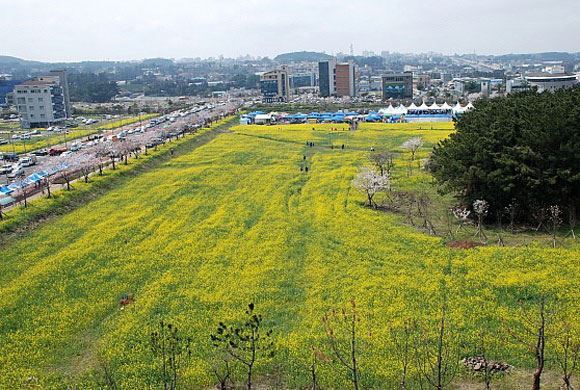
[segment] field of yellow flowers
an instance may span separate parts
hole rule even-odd
[[[216,384],[211,368],[216,358],[208,336],[220,322],[238,319],[249,302],[254,302],[274,335],[276,355],[257,362],[258,382],[289,388],[308,388],[314,350],[319,358],[317,368],[320,387],[330,389],[348,388],[349,379],[327,349],[322,317],[330,310],[346,306],[354,298],[360,318],[358,346],[362,388],[396,389],[401,370],[392,333],[407,323],[424,324],[425,333],[435,331],[443,300],[448,307],[448,322],[463,352],[475,354],[484,333],[490,355],[523,371],[533,367],[534,359],[525,346],[509,337],[534,313],[526,304],[536,295],[545,295],[572,303],[557,312],[558,318],[578,318],[580,268],[578,247],[549,249],[539,245],[524,247],[481,247],[465,251],[446,248],[439,239],[403,225],[399,216],[363,207],[364,197],[351,184],[359,166],[365,165],[370,147],[397,149],[409,137],[423,136],[422,158],[437,141],[453,131],[452,124],[395,125],[365,124],[352,133],[340,125],[239,126],[187,154],[177,156],[156,169],[132,178],[128,183],[0,248],[0,388],[63,388],[68,385],[97,389],[105,370],[122,389],[158,388],[158,366],[148,346],[149,334],[160,320],[170,321],[192,339],[192,355],[183,369],[182,388],[207,389]],[[429,185],[428,174],[405,177],[400,168],[400,186]],[[124,294],[132,294],[135,302],[121,309],[118,302]],[[557,364],[552,360],[547,369],[557,374]],[[419,373],[411,364],[409,377]],[[235,372],[239,384],[243,374]]]

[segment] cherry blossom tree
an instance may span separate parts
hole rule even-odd
[[[477,230],[475,235],[481,237],[479,238],[488,239],[484,232],[483,227],[483,221],[487,214],[489,209],[489,204],[487,201],[480,199],[473,201],[473,210],[477,217]]]
[[[380,192],[384,192],[390,189],[390,178],[388,174],[384,174],[382,175],[368,168],[362,168],[353,181],[354,186],[362,192],[366,193],[368,202],[368,206],[376,206],[373,200],[375,195]]]
[[[415,161],[415,156],[418,149],[422,147],[423,143],[422,138],[420,137],[415,137],[405,141],[402,145],[402,147],[407,150],[411,153],[411,161]]]

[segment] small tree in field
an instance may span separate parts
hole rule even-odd
[[[176,390],[178,386],[180,372],[185,361],[191,357],[191,340],[181,335],[176,327],[171,324],[161,321],[157,330],[150,333],[150,347],[153,354],[158,360],[161,366],[161,378],[164,390]]]
[[[393,168],[394,164],[393,154],[387,151],[378,151],[376,152],[372,152],[369,156],[369,160],[371,164],[375,166],[375,167],[379,172],[381,176],[385,174],[390,175]]]
[[[411,161],[415,160],[416,153],[421,146],[422,148],[423,142],[421,137],[415,137],[405,141],[402,145],[402,147],[407,150],[411,153]]]
[[[483,239],[488,239],[483,229],[483,221],[487,214],[489,209],[489,205],[487,201],[483,200],[475,200],[473,203],[473,210],[477,217],[477,230],[475,235]]]
[[[564,390],[573,390],[572,379],[572,374],[577,374],[580,368],[580,330],[574,325],[578,321],[577,312],[573,309],[575,305],[568,302],[559,305],[555,314],[555,321],[552,340],[552,350],[556,361],[561,371]]]
[[[414,347],[417,366],[422,377],[428,383],[430,387],[439,390],[446,389],[453,380],[458,371],[459,353],[459,347],[458,332],[452,325],[449,316],[449,307],[446,288],[443,283],[442,290],[442,296],[436,323],[430,324],[428,323],[418,327],[417,336],[414,342]]]
[[[409,383],[409,369],[411,365],[413,357],[413,338],[415,337],[416,325],[410,321],[406,321],[399,327],[390,328],[390,335],[395,347],[395,353],[399,364],[400,376],[400,380],[399,384],[401,390],[405,390],[413,387],[408,387]]]
[[[228,383],[231,381],[232,371],[231,363],[232,357],[224,351],[220,350],[216,355],[212,363],[212,372],[218,382],[218,386],[220,390],[228,390]]]
[[[411,163],[409,167],[412,172],[412,166],[416,156],[417,151],[422,147],[423,143],[422,138],[420,137],[414,137],[404,142],[401,146],[405,149],[411,153]]]
[[[370,207],[376,206],[373,200],[375,195],[380,192],[384,192],[390,189],[390,177],[386,174],[382,175],[367,168],[362,168],[354,180],[353,183],[356,188],[367,195],[368,205]]]
[[[545,366],[546,359],[545,355],[546,349],[546,329],[550,314],[547,309],[547,299],[545,295],[540,295],[535,303],[533,310],[524,309],[522,317],[520,322],[507,327],[507,330],[514,340],[515,340],[527,349],[532,352],[536,364],[532,381],[532,390],[540,390],[541,386],[541,379]]]
[[[340,310],[332,310],[323,317],[323,321],[330,349],[334,358],[340,365],[346,369],[349,374],[354,390],[358,390],[361,387],[360,382],[360,377],[357,359],[358,355],[358,330],[357,326],[360,320],[356,307],[355,301],[352,300],[348,309],[344,308]]]
[[[557,233],[559,228],[562,223],[562,211],[559,206],[555,205],[547,207],[547,215],[549,223],[549,229],[552,239],[552,246],[555,248],[557,244]]]
[[[261,315],[254,313],[255,306],[251,302],[245,312],[246,318],[240,323],[236,323],[229,325],[222,322],[219,323],[216,333],[210,336],[213,346],[221,349],[246,367],[247,374],[246,389],[251,390],[253,386],[253,371],[255,364],[259,357],[270,358],[274,356],[274,346],[271,329],[264,329],[263,319]]]

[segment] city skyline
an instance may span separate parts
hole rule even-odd
[[[161,7],[151,0],[128,0],[121,3],[110,0],[103,0],[98,4],[78,0],[73,8],[67,0],[58,0],[48,3],[35,0],[25,0],[20,2],[3,4],[0,17],[3,33],[2,55],[49,62],[71,62],[87,60],[134,60],[159,57],[169,58],[216,57],[223,56],[233,58],[246,55],[271,58],[280,53],[307,50],[334,54],[338,52],[349,53],[353,43],[355,55],[364,51],[412,53],[438,52],[444,54],[476,53],[481,54],[533,53],[550,51],[580,52],[580,43],[573,38],[580,35],[580,12],[572,0],[559,0],[550,3],[516,0],[506,4],[498,0],[462,5],[459,1],[447,0],[425,4],[418,2],[365,0],[355,4],[322,0],[313,4],[305,0],[282,3],[264,0],[255,0],[242,4],[229,0],[219,0],[203,5],[203,12],[199,12],[200,3],[171,0]],[[345,14],[353,17],[345,20]]]

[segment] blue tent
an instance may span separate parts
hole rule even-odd
[[[7,196],[3,197],[0,197],[0,205],[3,206],[7,206],[17,201],[14,198]]]
[[[7,195],[13,192],[14,190],[6,186],[2,186],[1,188],[0,186],[0,193],[3,194]]]
[[[42,180],[43,178],[44,177],[38,174],[39,173],[35,173],[31,175],[26,178],[32,182],[36,183]]]

